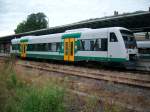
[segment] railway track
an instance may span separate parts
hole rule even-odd
[[[111,82],[124,84],[129,85],[142,87],[146,88],[150,88],[150,75],[144,75],[128,73],[120,72],[116,72],[112,74],[110,71],[104,71],[86,68],[76,67],[72,66],[60,65],[44,63],[30,62],[26,62],[22,63],[16,63],[22,66],[28,67],[29,68],[33,68],[48,71],[55,72],[67,75],[71,75],[81,77],[94,79],[98,80],[102,80],[109,81]]]
[[[16,64],[26,67],[31,68],[42,70],[53,72],[62,73],[60,74],[76,76],[81,77],[94,79],[99,80],[109,81],[111,82],[123,84],[134,86],[142,87],[146,88],[150,88],[150,74],[146,74],[142,75],[140,73],[124,72],[105,70],[99,70],[91,68],[77,67],[70,65],[72,66],[56,64],[51,64],[43,62],[27,61],[20,60],[22,61],[20,62],[16,62]],[[5,58],[0,58],[3,59]],[[0,62],[2,62],[1,60]]]
[[[92,70],[93,69],[88,69],[84,68],[71,66],[51,64],[45,63],[30,62],[24,61],[26,62],[17,63],[17,65],[21,65],[21,66],[33,69],[37,69],[43,71],[52,72],[56,72],[53,74],[62,74],[62,76],[66,75],[67,76],[74,76],[84,78],[85,80],[89,79],[90,80],[92,79],[100,81],[108,81],[116,83],[124,84],[126,87],[126,85],[130,85],[134,87],[133,88],[138,86],[138,88],[140,87],[141,89],[146,88],[148,91],[150,87],[150,76],[146,75],[139,76],[141,75],[137,74],[129,74],[121,72],[116,73],[116,75],[112,74],[108,74],[106,71],[101,72]],[[124,108],[126,108],[130,110],[134,110],[137,112],[148,112],[149,108],[148,106],[143,107],[136,102],[127,104],[128,101],[122,102],[121,99],[124,98],[114,96],[104,97],[100,95],[102,92],[96,90],[96,94],[95,95],[102,101],[108,100],[109,98],[110,102],[108,101],[111,104],[113,102],[117,105],[119,105]],[[84,82],[78,81],[80,78],[79,79],[75,79],[77,81],[70,82],[72,83],[76,86],[80,86],[75,89],[76,87],[70,90],[81,96],[93,96],[93,94],[83,89],[82,91],[82,87],[91,89],[89,90],[94,92],[94,88],[93,84],[90,88],[88,85],[85,84],[84,86]],[[147,100],[143,97],[142,98],[144,99],[143,101]],[[129,95],[129,99],[130,97],[131,99],[133,98]],[[119,98],[117,101],[116,98]],[[135,97],[136,99],[139,97]],[[135,95],[132,96],[136,96],[136,93]],[[75,80],[73,79],[71,79],[71,80]],[[91,85],[90,83],[89,85]],[[80,87],[81,85],[81,89]],[[128,93],[130,94],[132,93]],[[147,105],[149,105],[148,103]]]

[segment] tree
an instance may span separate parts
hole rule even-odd
[[[27,20],[22,22],[18,24],[16,29],[14,30],[15,34],[26,32],[30,31],[37,30],[45,28],[48,28],[48,21],[46,20],[47,16],[43,13],[39,12],[40,13],[34,14],[35,13],[28,15]]]

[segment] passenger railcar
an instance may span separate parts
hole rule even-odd
[[[119,27],[113,27],[109,28],[93,29],[85,28],[81,29],[69,30],[63,33],[52,34],[48,35],[34,36],[25,36],[18,39],[14,39],[10,42],[12,42],[12,49],[11,53],[12,53],[21,57],[24,58],[28,57],[29,58],[53,59],[57,60],[72,61],[70,62],[79,61],[94,61],[114,63],[121,63],[121,64],[126,66],[130,66],[134,65],[138,51],[137,52],[137,47],[135,39],[132,32],[125,28]]]
[[[137,45],[139,53],[139,57],[143,59],[150,59],[150,41],[137,41]]]

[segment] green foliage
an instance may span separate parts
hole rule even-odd
[[[12,69],[11,67],[7,69],[0,68],[1,73],[0,74],[0,112],[65,112],[64,99],[64,94],[65,92],[63,87],[60,87],[56,85],[52,84],[51,85],[47,84],[46,85],[41,87],[37,87],[33,85],[27,85],[27,84],[22,82],[22,80],[19,80],[16,74]]]
[[[63,99],[64,93],[63,89],[56,87],[47,86],[47,87],[39,89],[35,88],[36,87],[32,88],[33,87],[29,88],[28,88],[22,92],[22,90],[20,90],[17,92],[21,94],[18,94],[20,99],[20,103],[18,105],[19,108],[18,109],[19,112],[21,111],[24,112],[65,112],[64,104],[63,103]]]
[[[65,112],[64,99],[64,90],[62,88],[49,86],[42,88],[39,89],[35,87],[31,87],[23,86],[22,88],[18,88],[17,85],[13,90],[12,88],[9,95],[8,93],[8,97],[9,98],[5,99],[5,104],[0,108],[4,111],[2,112]]]
[[[14,30],[16,34],[30,31],[37,30],[45,28],[49,27],[48,26],[48,21],[46,19],[46,15],[44,13],[38,12],[40,13],[34,14],[35,13],[28,15],[28,16],[26,21],[24,21],[17,25],[17,28]]]

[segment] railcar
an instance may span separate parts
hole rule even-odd
[[[79,61],[95,61],[109,63],[115,63],[123,65],[127,67],[134,66],[138,51],[136,42],[134,36],[132,32],[125,28],[119,27],[111,27],[109,28],[94,29],[86,28],[70,30],[69,30],[63,33],[51,34],[47,35],[35,36],[25,36],[18,39],[12,39],[11,44],[12,42],[12,48],[11,53],[21,57],[24,58],[29,58],[48,59],[61,60],[74,62]]]
[[[150,41],[146,41],[148,40],[144,41],[137,41],[137,45],[139,53],[139,57],[143,59],[150,59]]]

